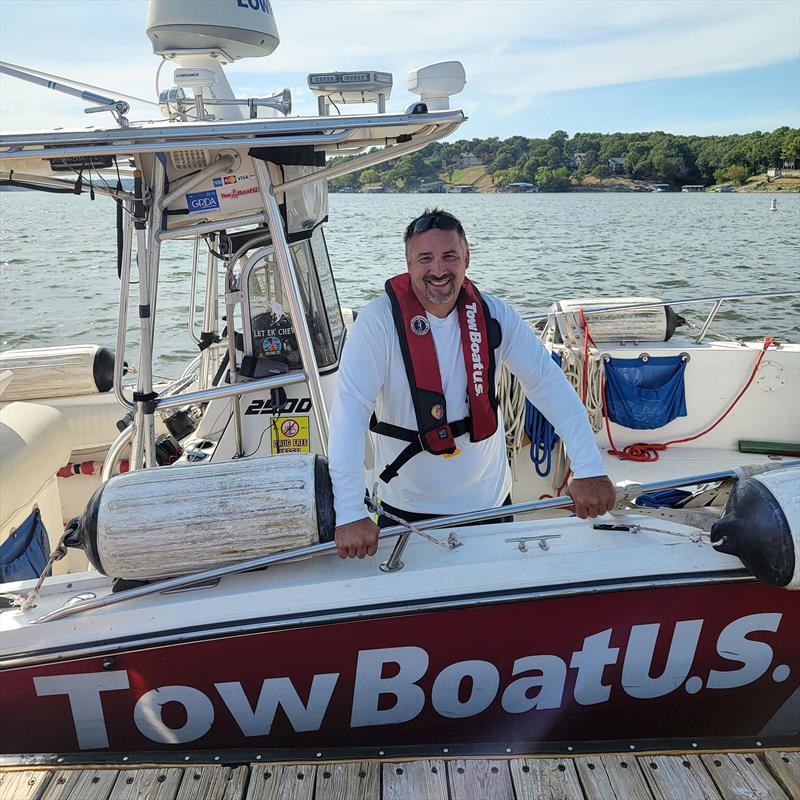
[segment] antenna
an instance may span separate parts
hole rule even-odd
[[[41,77],[25,67],[15,67],[5,62],[0,62],[0,72],[27,82],[71,96],[99,104],[84,109],[85,113],[94,113],[108,111],[113,115],[121,127],[128,127],[128,120],[125,116],[130,108],[128,103],[120,99],[114,99],[62,83]]]
[[[252,117],[257,105],[268,105],[254,100],[237,100],[221,66],[243,58],[270,55],[280,43],[277,29],[269,0],[243,0],[239,2],[198,2],[194,0],[150,0],[146,28],[155,53],[178,63],[174,87],[161,94],[162,113],[169,117],[176,114],[185,120],[189,106],[183,90],[190,90],[193,95],[194,112],[198,119],[243,119],[242,104],[250,107]],[[214,106],[213,117],[206,109]]]

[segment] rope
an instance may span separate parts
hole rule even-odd
[[[525,429],[530,430],[530,457],[536,472],[541,477],[547,477],[550,473],[552,466],[554,444],[556,435],[553,427],[542,413],[531,404],[527,404],[525,411]]]
[[[520,383],[517,378],[503,365],[498,383],[497,397],[499,410],[502,415],[505,426],[505,435],[507,454],[513,468],[516,457],[523,447],[523,443],[525,424],[525,396]]]
[[[603,424],[602,399],[602,359],[599,353],[588,353],[586,358],[569,347],[558,348],[562,361],[562,370],[584,403],[592,429],[595,433],[602,429]]]
[[[612,438],[610,426],[604,380],[602,387],[602,405],[606,431],[610,446],[608,452],[624,460],[639,462],[653,462],[659,460],[659,453],[676,444],[694,441],[706,435],[718,426],[731,412],[751,385],[757,373],[759,367],[769,347],[778,345],[774,338],[769,336],[764,339],[762,349],[748,379],[733,401],[719,418],[709,426],[697,434],[661,443],[636,443],[628,445],[621,450],[617,448]],[[589,337],[588,326],[581,313],[581,320],[586,332],[587,340]]]
[[[382,506],[377,496],[377,482],[373,486],[372,495],[365,499],[365,503],[370,512],[390,519],[406,527],[409,531],[418,535],[429,542],[449,550],[462,545],[452,532],[446,541],[441,540],[426,533],[408,521],[385,510]]]
[[[48,561],[31,591],[25,596],[12,593],[1,595],[11,601],[12,606],[23,612],[34,606],[45,579],[49,574],[54,563],[67,555],[65,540],[76,532],[79,525],[79,518],[74,518],[67,526],[57,545],[50,554]]]

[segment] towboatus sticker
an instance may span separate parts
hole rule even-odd
[[[689,737],[785,736],[800,724],[791,698],[800,696],[800,639],[797,635],[800,594],[750,583],[625,592],[533,600],[251,634],[6,671],[1,674],[0,719],[15,721],[2,727],[2,752],[127,751],[184,748],[389,746],[407,744],[554,742]]]

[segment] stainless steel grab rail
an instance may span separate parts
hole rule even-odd
[[[337,547],[334,541],[294,549],[227,565],[138,587],[51,612],[35,620],[33,625],[58,620],[91,610],[103,608],[140,597],[192,586],[229,575],[245,572],[309,557],[333,553]],[[543,500],[532,501],[422,521],[414,523],[415,527],[424,530],[462,525],[467,523],[487,521],[503,516],[569,507],[574,503],[571,497],[562,496]],[[641,489],[645,492],[743,477],[761,472],[800,466],[800,459],[788,462],[737,468],[669,479],[641,484]],[[379,531],[379,539],[383,540],[408,535],[408,529],[400,524]]]

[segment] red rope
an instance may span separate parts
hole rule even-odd
[[[582,401],[585,407],[588,391],[588,358],[589,342],[597,349],[597,346],[590,334],[589,327],[584,315],[583,308],[578,309],[580,322],[584,332],[583,351],[582,395]]]
[[[665,450],[671,445],[690,442],[700,438],[716,428],[730,413],[738,403],[754,380],[760,365],[769,347],[778,345],[772,337],[765,337],[762,349],[757,359],[747,382],[727,409],[715,422],[701,432],[688,437],[673,440],[663,443],[636,443],[628,445],[621,451],[617,449],[612,439],[606,399],[606,384],[603,378],[602,390],[603,411],[608,439],[611,446],[608,452],[619,457],[620,459],[641,462],[652,462],[658,460],[660,452]]]

